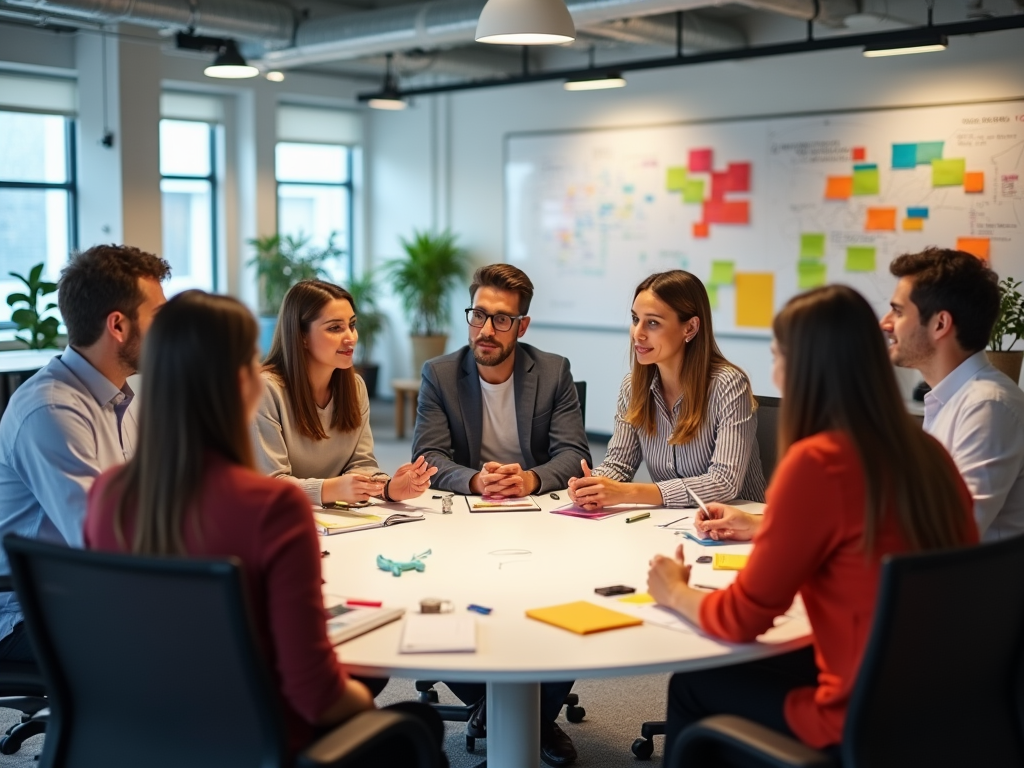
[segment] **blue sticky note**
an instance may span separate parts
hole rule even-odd
[[[929,209],[926,207],[907,207],[907,218],[929,219]]]
[[[694,534],[688,531],[687,531],[682,535],[686,538],[700,545],[710,547],[719,546],[723,546],[735,542],[714,540],[710,538],[701,538]]]
[[[860,171],[873,170],[878,168],[877,163],[862,163],[853,165],[854,171]]]
[[[911,144],[892,144],[892,168],[897,169],[912,169],[916,167],[917,163],[917,143]]]
[[[944,145],[943,141],[935,142],[918,142],[916,145],[917,148],[916,161],[917,165],[926,164],[930,164],[932,160],[941,159]]]

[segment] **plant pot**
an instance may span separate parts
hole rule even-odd
[[[356,373],[362,377],[366,386],[368,397],[374,400],[377,396],[377,390],[380,365],[373,363],[366,364],[360,364],[355,366]]]
[[[1024,358],[1024,350],[1019,350],[1015,351],[986,351],[987,358],[992,365],[1005,374],[1016,384],[1019,382],[1020,375]]]
[[[413,355],[413,378],[419,378],[423,366],[426,361],[444,354],[448,335],[422,336],[410,335]]]
[[[259,327],[259,346],[261,355],[265,358],[269,352],[273,339],[278,319],[277,315],[269,316],[265,316],[261,315],[258,319]]]

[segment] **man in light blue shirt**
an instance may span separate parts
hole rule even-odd
[[[948,449],[973,496],[976,521],[981,541],[993,541],[1024,533],[1024,390],[988,363],[985,350],[998,313],[1000,301],[996,275],[982,260],[963,252],[933,248],[918,254],[901,255],[891,263],[890,272],[900,279],[881,327],[888,337],[890,357],[896,365],[918,369],[931,389],[925,396],[924,429]]]
[[[134,394],[126,379],[137,371],[142,341],[155,313],[165,301],[161,283],[170,273],[168,264],[160,258],[132,247],[103,245],[72,256],[58,283],[58,304],[68,332],[68,348],[16,390],[0,420],[0,538],[8,533],[81,547],[87,494],[95,478],[102,472],[127,460],[134,450],[138,424],[130,407]],[[0,593],[0,660],[33,661],[32,651],[22,626],[20,608],[13,593]],[[0,574],[10,573],[6,555],[0,548]]]

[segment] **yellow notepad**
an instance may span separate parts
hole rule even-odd
[[[586,634],[626,627],[641,625],[642,620],[629,615],[605,608],[586,601],[576,602],[525,611],[528,617],[581,634]]]
[[[714,557],[713,566],[713,570],[740,570],[745,567],[750,555],[741,554],[715,553]]]
[[[618,598],[618,601],[623,603],[638,604],[647,604],[656,602],[654,598],[647,593],[636,593],[625,597]]]

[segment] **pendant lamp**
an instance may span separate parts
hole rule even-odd
[[[483,43],[515,45],[548,45],[572,42],[576,36],[575,26],[563,0],[488,0],[480,15],[476,32],[476,41]]]

